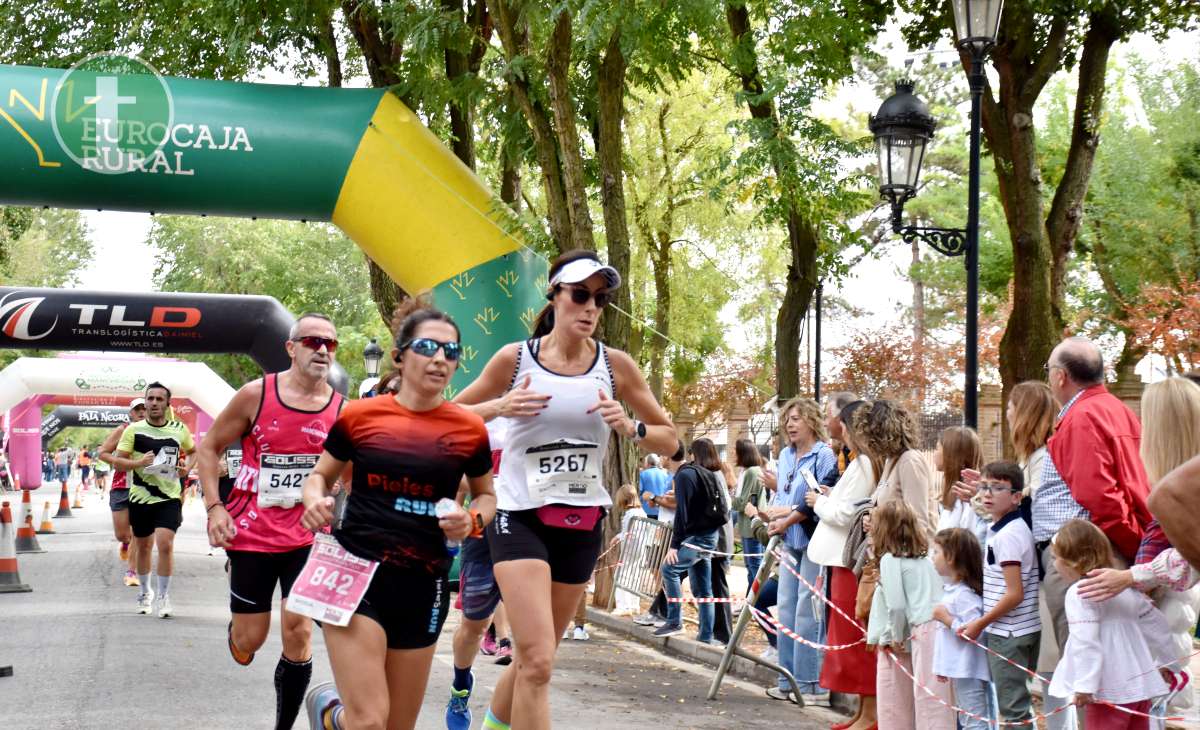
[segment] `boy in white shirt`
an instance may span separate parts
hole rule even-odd
[[[994,520],[988,531],[984,562],[983,616],[965,626],[959,635],[974,641],[982,634],[989,649],[1030,670],[1036,668],[1041,630],[1038,609],[1038,566],[1032,533],[1029,527],[1021,518],[1019,509],[1024,485],[1022,470],[1014,463],[1007,461],[991,462],[984,468],[979,488],[983,504]],[[988,660],[997,695],[1000,719],[1009,722],[1027,721],[1032,718],[1031,697],[1028,687],[1029,674],[990,654]]]

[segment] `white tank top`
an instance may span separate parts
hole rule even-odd
[[[530,339],[520,346],[510,389],[530,376],[530,390],[552,396],[546,408],[538,416],[509,418],[496,488],[498,508],[510,511],[532,509],[549,504],[565,504],[575,506],[611,506],[612,502],[602,478],[603,462],[611,430],[599,414],[586,412],[598,402],[600,390],[612,399],[614,391],[614,379],[604,344],[598,342],[595,360],[584,374],[573,376],[560,375],[543,367],[538,360],[541,339]]]

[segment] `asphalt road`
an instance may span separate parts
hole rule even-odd
[[[209,555],[201,503],[195,499],[185,509],[185,521],[176,542],[176,569],[171,592],[177,616],[168,620],[134,614],[136,589],[124,587],[108,508],[91,492],[73,518],[54,520],[57,534],[37,536],[46,553],[18,555],[21,579],[33,587],[32,593],[0,594],[0,666],[13,665],[14,676],[0,679],[0,728],[7,730],[73,728],[186,729],[271,728],[274,722],[273,673],[280,648],[277,628],[250,667],[235,666],[225,648],[225,627],[229,618],[223,553]],[[712,670],[663,656],[654,650],[592,627],[590,642],[566,641],[560,650],[551,696],[556,728],[826,728],[834,716],[824,710],[798,708],[765,698],[761,688],[735,680],[727,681],[717,702],[704,700]],[[419,729],[440,729],[451,673],[450,641],[458,614],[451,616],[439,645]],[[501,668],[482,655],[476,665],[477,687],[472,703],[477,728]],[[314,639],[314,683],[332,679],[319,630]],[[46,488],[34,493],[35,523],[40,520],[44,500],[57,505],[58,491]],[[302,715],[295,727],[307,727]]]

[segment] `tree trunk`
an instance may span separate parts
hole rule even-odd
[[[815,257],[817,245],[816,231],[794,211],[789,216],[788,233],[793,254],[788,269],[785,292],[776,320],[776,340],[775,345],[777,388],[779,398],[785,400],[798,396],[801,391],[799,361],[801,326],[805,319],[816,287]]]
[[[452,97],[448,105],[451,134],[450,146],[457,157],[472,170],[476,169],[473,128],[474,124],[474,110],[472,104],[462,102]],[[469,73],[467,54],[448,46],[444,47],[444,60],[446,75],[452,86],[458,85]],[[463,10],[462,0],[442,0],[441,4],[443,12],[453,15],[457,20],[462,20]]]
[[[597,158],[600,170],[601,195],[608,263],[618,271],[624,283],[615,293],[615,305],[625,313],[632,313],[632,300],[630,286],[630,243],[624,186],[623,135],[625,77],[627,64],[620,47],[620,27],[611,34],[603,59],[599,62]],[[606,344],[621,350],[628,350],[631,333],[631,318],[620,312],[612,311],[603,320],[603,338]]]
[[[570,249],[572,240],[572,228],[566,191],[563,180],[557,138],[548,113],[541,103],[534,98],[528,76],[519,76],[510,70],[506,75],[509,87],[529,126],[540,171],[546,200],[547,216],[554,244],[559,252]],[[516,58],[527,53],[528,38],[525,31],[516,27],[517,10],[504,0],[488,0],[488,7],[495,22],[507,62],[511,65]]]
[[[404,289],[399,286],[387,273],[368,257],[367,260],[369,268],[372,298],[375,303],[382,320],[390,331],[392,323],[392,316],[396,307],[407,295]]]
[[[924,287],[919,270],[921,259],[919,241],[914,239],[911,245],[912,264],[909,273],[913,288],[912,301],[913,333],[912,352],[917,384],[914,395],[915,406],[923,410],[926,402],[925,366],[926,362],[926,333]]]
[[[784,180],[797,178],[797,172],[787,157],[776,150],[771,153],[772,165],[786,205],[788,241],[791,255],[785,292],[777,318],[775,350],[778,395],[784,399],[794,397],[800,393],[799,361],[800,327],[805,318],[817,284],[816,265],[819,237],[814,223],[806,219],[786,197],[792,194],[781,186]],[[787,131],[783,130],[772,102],[762,100],[764,88],[758,66],[748,11],[746,5],[729,2],[726,6],[726,20],[736,47],[731,61],[743,89],[749,97],[758,100],[747,104],[752,118],[765,121],[772,127],[771,139],[787,140]]]
[[[1051,274],[1051,294],[1056,324],[1062,329],[1067,321],[1063,310],[1068,259],[1074,247],[1084,216],[1083,206],[1099,142],[1108,57],[1118,31],[1106,15],[1092,13],[1079,64],[1079,74],[1071,139],[1063,177],[1057,186],[1046,224],[1053,254]]]
[[[664,384],[665,354],[667,342],[664,336],[669,336],[670,330],[671,294],[670,289],[671,245],[669,237],[659,230],[658,241],[651,240],[651,260],[655,291],[654,328],[662,335],[650,333],[650,352],[649,356],[650,372],[649,385],[656,398],[661,402]]]
[[[1012,309],[999,349],[1004,408],[1010,392],[1021,381],[1044,378],[1043,367],[1064,329],[1064,286],[1069,256],[1076,240],[1083,217],[1083,207],[1098,142],[1107,59],[1120,25],[1106,10],[1089,14],[1079,65],[1079,80],[1070,146],[1062,179],[1058,182],[1048,213],[1045,209],[1036,144],[1033,109],[1047,82],[1062,65],[1063,52],[1070,39],[1069,19],[1058,17],[1045,29],[1035,27],[1035,13],[1005,13],[1000,41],[991,54],[1000,79],[998,99],[986,88],[984,99],[983,130],[993,158],[1012,246],[1014,266]],[[1008,438],[1007,418],[1001,417],[1006,443]]]
[[[562,181],[566,198],[568,219],[570,226],[570,247],[575,249],[595,250],[595,241],[590,213],[574,103],[569,82],[569,71],[572,47],[572,21],[569,9],[560,8],[548,46],[546,63],[550,99],[560,158]],[[620,73],[623,81],[624,63],[622,59]]]

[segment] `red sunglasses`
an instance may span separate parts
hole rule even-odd
[[[293,342],[297,342],[314,351],[318,351],[324,346],[330,354],[335,353],[338,347],[338,340],[319,336],[304,336],[293,339]]]

